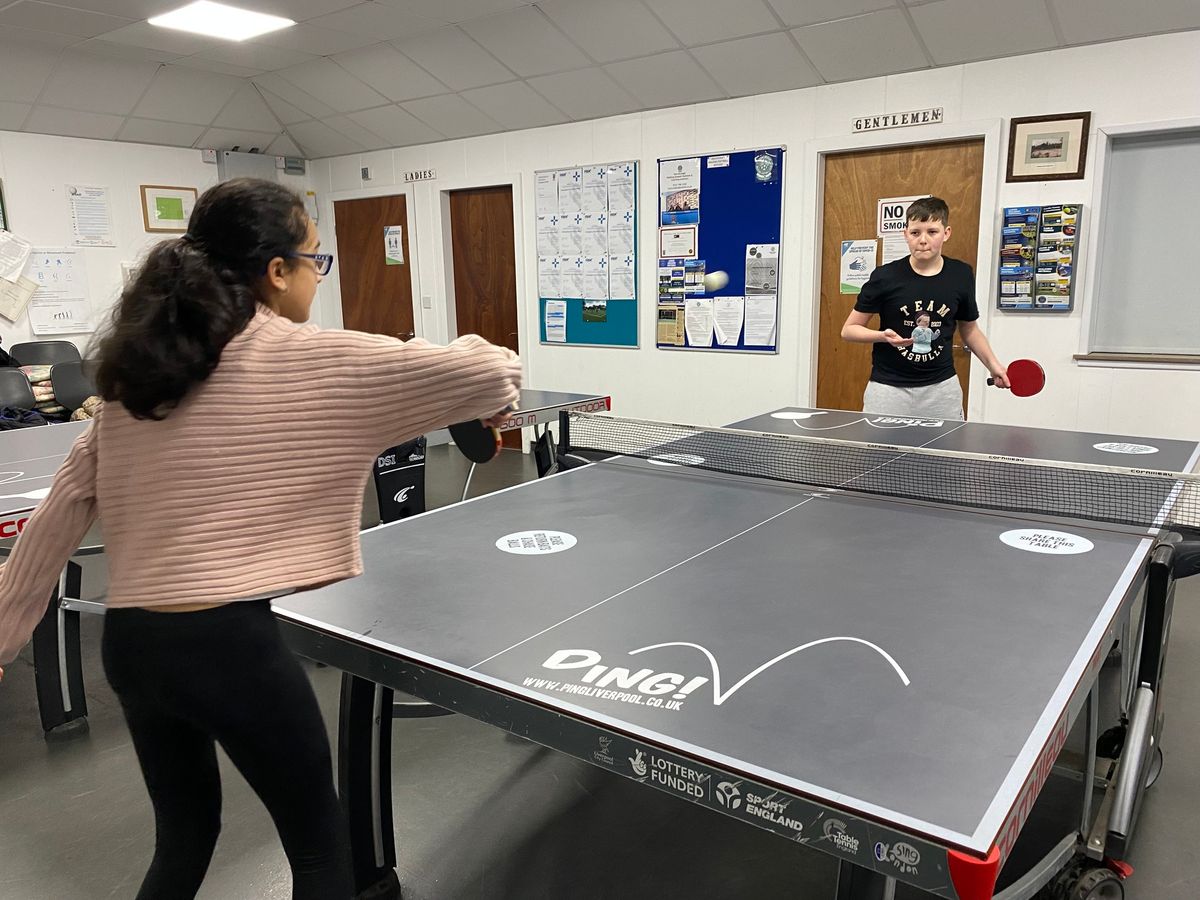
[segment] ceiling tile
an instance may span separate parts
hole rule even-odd
[[[30,104],[7,101],[0,101],[0,130],[18,131],[32,107]]]
[[[235,147],[239,147],[241,152],[249,152],[256,147],[262,153],[275,139],[279,132],[266,132],[231,129],[211,128],[204,132],[195,145],[199,147],[229,150]]]
[[[141,117],[208,125],[239,88],[242,83],[240,79],[176,66],[164,65],[135,109],[135,114]]]
[[[129,61],[162,63],[171,62],[182,57],[175,53],[124,44],[112,43],[102,39],[89,39],[74,45],[74,49],[91,55]]]
[[[374,43],[376,39],[304,24],[300,24],[293,27],[267,34],[252,41],[256,43],[298,51],[318,56],[325,56],[346,51]]]
[[[198,55],[204,59],[213,60],[238,66],[268,71],[275,71],[319,58],[315,55],[258,44],[224,42]]]
[[[291,125],[288,130],[293,139],[297,142],[304,155],[310,158],[328,157],[359,152],[363,149],[350,139],[319,120]]]
[[[454,91],[514,80],[516,76],[457,27],[448,27],[419,37],[393,42],[393,46]]]
[[[808,87],[821,83],[821,77],[797,49],[787,34],[778,32],[762,35],[694,48],[691,52],[700,63],[731,96],[742,96]]]
[[[725,93],[685,51],[675,51],[654,56],[611,64],[604,69],[648,108],[655,108],[687,104],[725,97]]]
[[[280,77],[277,73],[272,72],[265,75],[253,78],[253,82],[303,111],[309,117],[319,118],[334,114],[335,110],[298,88],[290,82]]]
[[[632,111],[639,108],[639,102],[600,68],[590,68],[529,79],[527,83],[544,96],[559,109],[575,120],[598,118]]]
[[[389,146],[401,146],[440,141],[443,136],[398,106],[387,106],[348,114],[348,117],[386,140]]]
[[[801,26],[851,17],[869,12],[886,9],[894,9],[896,5],[894,0],[767,0],[787,26]]]
[[[646,0],[647,5],[654,10],[681,41],[690,46],[778,30],[779,22],[763,0],[726,0],[697,4],[689,0]]]
[[[1068,43],[1082,43],[1107,40],[1165,31],[1200,28],[1200,4],[1193,0],[1156,0],[1152,3],[1129,3],[1112,0],[1101,2],[1094,0],[1049,0]]]
[[[512,70],[523,76],[532,76],[585,67],[591,62],[533,6],[466,22],[460,27]]]
[[[43,3],[36,0],[24,0],[0,11],[0,24],[74,35],[81,37],[91,37],[132,24],[130,19]]]
[[[286,125],[296,122],[303,121],[313,118],[311,115],[276,96],[259,85],[255,84],[263,99],[279,121]]]
[[[938,0],[927,4],[910,8],[910,12],[919,33],[936,64],[944,65],[1037,51],[1057,46],[1053,28],[1044,0],[1005,0],[1004,4],[990,0]]]
[[[28,132],[112,140],[115,136],[125,120],[120,116],[77,111],[41,106],[36,106],[22,130]]]
[[[390,4],[401,3],[415,13],[425,17],[451,23],[456,23],[497,13],[529,5],[529,0],[380,0]]]
[[[358,79],[390,99],[396,101],[445,93],[448,89],[392,46],[384,43],[337,55],[332,59]]]
[[[279,156],[289,156],[298,157],[303,155],[300,149],[288,134],[285,133],[278,136],[272,143],[267,150],[268,154]]]
[[[437,29],[443,25],[443,21],[424,18],[409,11],[404,7],[374,2],[365,2],[335,13],[310,20],[309,24],[370,38],[374,41],[381,41],[403,38]]]
[[[566,121],[566,117],[524,82],[512,82],[507,84],[485,87],[462,92],[462,96],[473,105],[482,110],[507,129],[531,128],[560,123]]]
[[[177,30],[155,27],[146,22],[139,22],[105,33],[102,39],[107,42],[127,45],[173,53],[178,56],[195,54],[228,45],[229,42],[183,32]]]
[[[77,35],[70,35],[57,32],[50,32],[5,25],[0,24],[0,42],[7,44],[18,44],[28,47],[41,47],[58,50],[79,43],[82,39]]]
[[[243,6],[252,6],[256,11],[290,18],[298,22],[303,22],[315,17],[335,12],[363,2],[363,0],[257,0],[252,4],[242,1]]]
[[[928,62],[902,12],[898,10],[886,10],[849,19],[796,29],[792,33],[797,39],[801,47],[827,82],[848,81],[928,67]]]
[[[13,101],[35,101],[56,63],[59,55],[58,51],[37,47],[30,47],[8,42],[0,42],[0,100]]]
[[[279,71],[278,75],[338,112],[347,112],[385,104],[387,99],[356,78],[331,60],[318,59]]]
[[[456,94],[415,100],[404,103],[402,107],[423,122],[449,138],[455,138],[494,132],[501,130],[500,125]]]
[[[93,11],[134,20],[143,20],[155,15],[170,11],[185,5],[188,0],[58,0],[59,5],[69,6],[76,9]]]
[[[254,85],[247,83],[241,86],[212,122],[213,126],[238,129],[277,131],[281,127],[279,121],[265,102]]]
[[[680,46],[675,39],[639,0],[611,0],[603,4],[588,0],[549,0],[538,4],[540,9],[594,60],[603,63],[647,55]]]
[[[202,54],[190,57],[181,57],[172,61],[174,65],[243,78],[249,78],[259,75],[264,74],[264,70],[234,65],[220,61],[206,58]]]
[[[118,139],[124,141],[185,147],[191,147],[205,130],[203,126],[134,118],[128,118],[118,134]]]
[[[82,54],[72,50],[65,53],[38,100],[49,105],[101,113],[129,114],[154,78],[160,66],[155,63],[127,62]]]
[[[386,140],[353,120],[347,115],[330,117],[324,122],[339,132],[352,140],[366,150],[377,150],[390,146]]]

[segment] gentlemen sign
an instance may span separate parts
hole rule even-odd
[[[917,110],[900,113],[861,117],[854,119],[853,128],[855,133],[891,128],[941,123],[945,117],[942,107]]]

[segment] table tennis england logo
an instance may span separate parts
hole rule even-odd
[[[919,851],[908,843],[899,842],[889,845],[882,842],[877,842],[874,847],[874,855],[876,860],[882,863],[890,863],[895,866],[898,871],[905,874],[917,874],[921,858]]]
[[[854,856],[859,853],[860,840],[849,833],[847,823],[839,819],[830,818],[825,820],[822,827],[823,839],[827,840],[843,853]]]
[[[630,656],[676,647],[697,650],[708,662],[711,675],[691,675],[648,667],[616,666],[606,664],[598,651],[580,648],[555,650],[542,664],[544,670],[573,673],[573,680],[552,680],[536,676],[525,677],[523,685],[537,690],[619,702],[672,711],[681,711],[685,700],[701,687],[711,684],[711,698],[714,706],[720,706],[764,672],[792,656],[821,645],[846,643],[865,646],[888,662],[905,687],[911,681],[893,657],[877,645],[857,637],[839,636],[815,640],[792,648],[759,665],[724,690],[720,666],[713,652],[701,645],[689,642],[665,642],[628,651]]]

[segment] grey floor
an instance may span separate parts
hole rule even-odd
[[[724,898],[831,898],[836,865],[831,858],[458,716],[395,722],[393,772],[401,882],[408,900],[504,900]],[[31,661],[26,653],[8,669],[0,690],[0,900],[85,900],[133,897],[153,849],[153,817],[121,715],[99,669],[100,618],[83,618],[90,734],[66,743],[47,743],[41,736],[33,694]],[[1169,666],[1166,768],[1146,802],[1131,862],[1137,871],[1126,884],[1127,900],[1194,900],[1200,896],[1200,872],[1192,864],[1200,828],[1200,775],[1195,751],[1200,735],[1200,699],[1191,686],[1200,681],[1200,584],[1200,579],[1179,589]],[[290,895],[286,865],[270,820],[238,774],[225,762],[224,830],[202,896],[205,900],[284,899]],[[431,507],[458,499],[466,469],[460,457],[445,447],[430,450],[427,480]],[[476,474],[472,494],[534,478],[532,457],[508,451]],[[1055,831],[1048,823],[1071,815],[1065,796],[1071,785],[1051,783],[1025,840],[1032,846]],[[314,667],[311,674],[329,723],[335,722],[339,673]],[[91,571],[84,594],[103,592],[102,573]]]

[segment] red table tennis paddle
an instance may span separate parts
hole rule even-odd
[[[1007,367],[1006,374],[1013,395],[1019,397],[1026,397],[1035,395],[1043,389],[1045,382],[1045,374],[1043,368],[1036,361],[1028,359],[1013,360]],[[987,385],[994,386],[994,378],[987,378]]]

